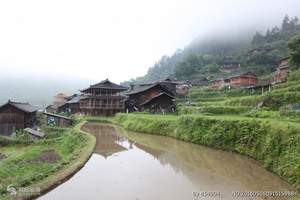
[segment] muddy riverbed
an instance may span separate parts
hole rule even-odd
[[[45,195],[38,199],[45,200],[59,199],[70,200],[166,200],[221,199],[265,199],[263,198],[238,198],[232,193],[250,191],[294,191],[291,187],[277,176],[260,167],[257,162],[252,159],[233,153],[216,150],[201,146],[176,140],[168,137],[159,136],[130,132],[118,127],[106,124],[88,123],[83,126],[83,130],[91,133],[95,135],[97,139],[97,145],[91,158],[81,170],[69,180]],[[265,198],[268,199],[288,199],[286,198]],[[248,195],[248,193],[239,193],[241,194]]]

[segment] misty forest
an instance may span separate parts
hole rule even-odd
[[[171,56],[163,56],[154,66],[150,67],[146,75],[132,80],[128,82],[124,82],[125,86],[131,83],[140,83],[164,79],[170,77],[180,80],[201,79],[208,80],[212,80],[220,75],[219,66],[236,63],[240,64],[242,69],[255,71],[261,76],[267,75],[276,70],[278,60],[288,55],[288,41],[294,36],[300,33],[300,25],[298,17],[290,17],[286,15],[282,21],[281,25],[270,28],[264,32],[258,31],[250,37],[248,33],[241,32],[235,37],[226,36],[228,33],[220,33],[204,39],[195,40],[189,45],[182,50],[180,49]]]

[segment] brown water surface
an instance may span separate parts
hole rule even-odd
[[[180,141],[167,137],[130,132],[118,127],[111,125],[92,123],[88,123],[83,126],[83,130],[91,133],[95,135],[97,139],[97,145],[91,158],[81,170],[72,178],[55,189],[40,198],[42,200],[126,200],[166,200],[221,199],[265,199],[263,198],[237,198],[232,195],[232,191],[293,191],[291,187],[277,176],[260,167],[257,162],[252,159],[233,153],[216,150],[193,144]],[[211,198],[204,193],[197,198],[193,197],[193,191],[197,194],[203,191],[217,196]],[[288,199],[286,198],[275,198],[278,199]]]

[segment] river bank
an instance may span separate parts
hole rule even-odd
[[[193,192],[206,191],[215,191],[215,199],[230,200],[238,198],[233,193],[233,191],[281,191],[284,193],[295,190],[287,183],[274,174],[260,167],[254,159],[234,153],[215,149],[158,135],[138,133],[126,130],[122,127],[117,125],[104,123],[92,123],[88,122],[81,129],[92,134],[97,138],[97,143],[92,156],[83,168],[79,171],[70,179],[45,195],[38,200],[67,199],[77,200],[88,199],[121,199],[125,200],[140,199],[146,200],[161,199],[170,199],[174,200],[193,199]],[[254,199],[250,197],[242,197],[237,199],[249,200]],[[286,199],[286,197],[275,198],[278,199]],[[180,188],[180,190],[174,190],[174,188]]]
[[[298,127],[289,125],[273,124],[265,120],[245,119],[232,118],[228,117],[226,118],[222,117],[218,118],[209,116],[199,115],[165,116],[157,115],[135,114],[117,114],[116,117],[110,120],[115,123],[120,125],[129,130],[151,134],[156,134],[173,137],[181,140],[203,145],[223,150],[232,151],[249,156],[259,161],[263,167],[275,173],[295,187],[299,192],[300,186],[300,155],[299,150],[300,136]]]
[[[78,123],[75,127],[64,129],[47,127],[45,128],[46,138],[38,141],[26,141],[11,139],[1,138],[0,143],[1,144],[0,149],[2,155],[6,157],[0,161],[0,199],[31,199],[41,195],[47,192],[65,181],[81,169],[90,157],[94,148],[96,141],[95,137],[88,133],[81,131],[80,128],[84,123],[84,122]]]

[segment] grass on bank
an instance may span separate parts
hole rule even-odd
[[[274,172],[294,186],[299,192],[300,188],[300,131],[299,126],[294,126],[294,124],[287,126],[270,121],[247,118],[217,116],[193,115],[171,116],[131,114],[117,114],[113,121],[129,130],[140,132],[169,136],[185,141],[208,146],[210,147],[237,152],[257,159],[265,168]]]
[[[216,91],[208,88],[193,87],[190,92],[187,98],[180,100],[176,115],[152,115],[140,113],[134,114],[118,114],[113,118],[107,118],[89,117],[88,121],[97,122],[115,123],[120,125],[129,130],[139,132],[173,137],[185,141],[225,150],[237,152],[254,158],[260,162],[262,166],[278,175],[294,186],[300,192],[300,112],[290,109],[300,102],[300,69],[290,76],[288,82],[274,86],[272,90],[263,94],[259,91],[255,91],[238,89]]]
[[[26,141],[18,139],[10,139],[2,137],[0,139],[0,153],[5,156],[0,162],[0,199],[7,199],[15,198],[24,199],[28,199],[40,195],[51,189],[64,181],[83,166],[90,156],[95,146],[95,137],[79,130],[83,123],[78,123],[75,127],[64,129],[51,127],[46,127],[45,131],[47,135],[45,139],[33,141]],[[23,188],[28,187],[40,189],[40,194],[38,192],[28,193],[19,193],[18,196],[12,196],[8,193],[7,188],[8,186],[16,188]]]

